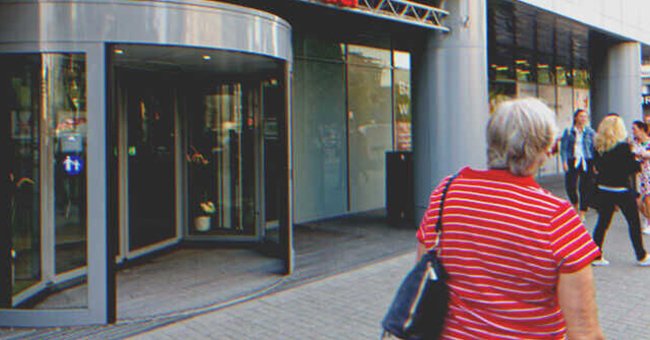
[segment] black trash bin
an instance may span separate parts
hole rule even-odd
[[[387,218],[390,225],[397,227],[414,227],[414,208],[413,165],[412,152],[408,151],[388,151],[386,154],[386,202]]]

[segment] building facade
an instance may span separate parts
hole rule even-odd
[[[0,326],[46,326],[115,322],[115,265],[185,243],[268,244],[283,262],[286,275],[293,271],[293,224],[386,208],[387,183],[405,184],[407,178],[388,178],[386,162],[387,152],[413,155],[414,221],[424,212],[431,188],[439,179],[463,166],[485,167],[484,128],[492,107],[506,97],[537,96],[557,111],[559,126],[569,127],[571,114],[577,107],[589,110],[594,125],[608,112],[619,112],[628,123],[642,117],[641,53],[650,41],[650,31],[644,24],[645,1],[570,0],[334,1],[330,0],[242,1],[0,0],[0,103],[2,196],[0,222]],[[41,302],[71,286],[84,286],[82,295],[64,308],[44,307]],[[558,164],[550,162],[541,174],[558,172]]]

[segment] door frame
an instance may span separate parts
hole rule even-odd
[[[86,244],[86,266],[75,270],[51,276],[54,268],[42,268],[42,279],[49,279],[54,283],[87,273],[87,306],[83,308],[53,309],[0,309],[0,326],[28,327],[59,326],[68,326],[110,323],[108,284],[109,273],[106,213],[106,162],[105,115],[106,111],[105,98],[105,47],[103,43],[61,43],[39,42],[37,43],[20,43],[0,44],[0,53],[25,54],[64,53],[79,53],[85,55],[86,69],[87,125],[89,131],[86,150],[87,187]],[[54,236],[53,223],[53,186],[46,188],[46,183],[51,185],[53,170],[50,162],[44,170],[44,162],[52,159],[52,155],[41,155],[41,177],[41,188],[48,190],[41,193],[41,256],[51,256],[40,266],[45,267],[53,265]],[[44,149],[41,143],[41,153],[51,150],[49,145]],[[45,127],[41,122],[41,137]],[[87,185],[92,182],[97,185]]]

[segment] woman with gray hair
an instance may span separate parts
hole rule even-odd
[[[503,102],[491,117],[487,127],[488,170],[482,170],[466,167],[460,170],[450,184],[443,207],[442,218],[438,213],[443,189],[450,177],[446,178],[434,190],[417,234],[419,256],[435,247],[449,276],[450,303],[442,338],[547,338],[551,339],[580,338],[599,339],[603,337],[598,321],[591,265],[591,261],[600,256],[600,252],[570,203],[551,194],[536,183],[533,176],[545,161],[556,132],[555,114],[539,100],[530,98]],[[440,217],[443,223],[442,234],[437,234],[435,226]]]

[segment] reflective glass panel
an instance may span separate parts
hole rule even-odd
[[[9,308],[18,306],[29,297],[29,290],[37,285],[42,277],[41,263],[40,188],[40,172],[39,89],[40,57],[36,55],[24,56],[0,56],[0,69],[6,71],[0,75],[0,117],[3,128],[1,147],[4,154],[2,163],[9,168],[3,168],[3,178],[9,177],[8,192],[1,193],[7,200],[8,224],[3,222],[0,232],[3,246],[0,270],[0,308]]]
[[[126,77],[128,137],[128,203],[129,219],[128,240],[130,250],[136,250],[168,240],[176,236],[176,225],[174,147],[174,95],[170,85],[164,78],[148,72],[134,72]]]
[[[385,152],[392,149],[392,82],[391,69],[387,67],[376,67],[382,64],[377,61],[387,58],[390,62],[391,54],[389,50],[379,51],[373,48],[371,53],[352,53],[353,49],[350,47],[351,52],[348,56],[348,130],[349,156],[350,212],[357,212],[381,208],[385,206]]]
[[[295,75],[293,89],[293,141],[294,167],[301,170],[294,173],[295,192],[302,198],[294,201],[294,218],[297,223],[345,213],[347,209],[347,172],[345,94],[345,73],[343,64],[298,59],[294,65]]]
[[[55,254],[55,270],[57,274],[86,266],[86,243],[87,239],[86,226],[86,154],[87,122],[86,99],[86,74],[85,59],[84,55],[66,54],[45,54],[43,58],[43,71],[47,92],[45,103],[48,121],[49,135],[53,148],[54,194]]]
[[[193,101],[199,105],[191,109],[190,124],[190,143],[187,152],[189,179],[188,186],[191,223],[190,234],[236,234],[255,235],[255,168],[254,159],[255,121],[252,109],[248,106],[244,92],[245,88],[240,82],[213,86],[202,95],[200,100]]]

